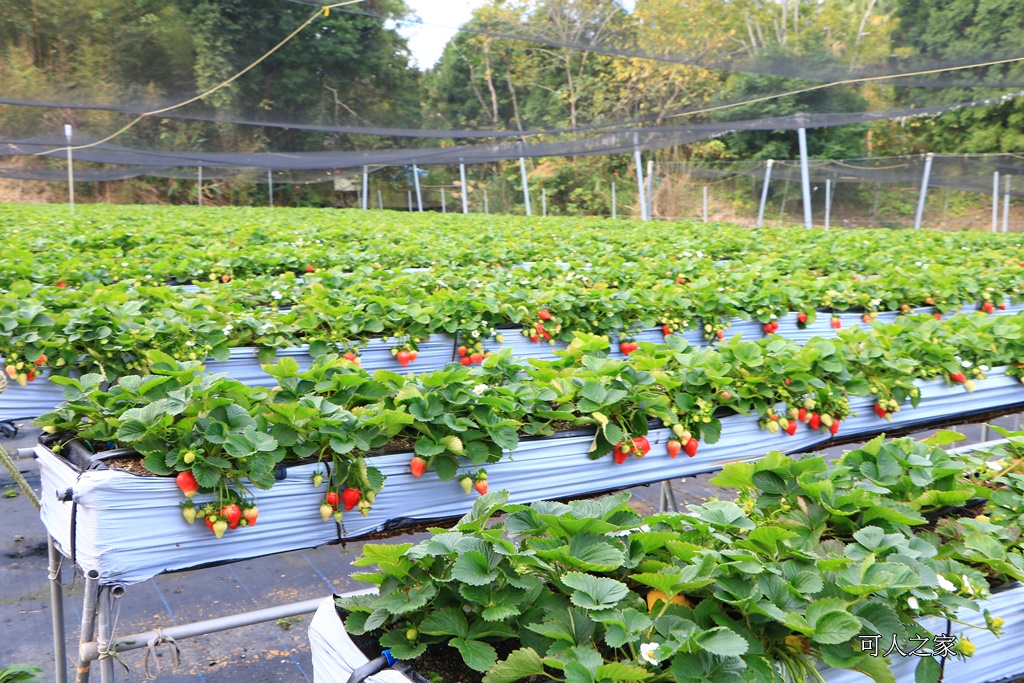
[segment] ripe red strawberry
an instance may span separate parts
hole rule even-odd
[[[840,425],[840,420],[836,417],[835,417],[832,424],[829,429],[830,433],[834,436],[839,431]]]
[[[695,438],[691,438],[683,447],[685,453],[690,457],[694,457],[696,455],[699,445],[699,441]]]
[[[306,270],[307,273],[313,273],[315,270],[314,266],[310,265],[307,265]]]
[[[468,366],[472,364],[472,362],[471,358],[467,356],[463,356],[459,361],[463,366]]]
[[[63,282],[60,282],[55,285],[59,288],[65,288],[66,286],[67,285]]]
[[[676,279],[677,284],[681,285],[686,283],[685,277],[679,276]]]
[[[325,502],[336,510],[341,501],[340,495],[334,491],[329,491],[325,496]]]
[[[220,515],[225,519],[232,530],[237,528],[238,524],[242,517],[242,512],[240,507],[236,504],[230,504],[221,508]]]
[[[719,330],[716,335],[719,341],[723,340],[724,338],[724,331]]]
[[[804,312],[799,312],[797,315],[797,319],[798,323],[803,324],[807,322],[808,318],[807,314]]]
[[[48,360],[47,356],[45,354],[41,354],[40,356],[35,363],[36,367],[40,367],[45,364]]]
[[[789,420],[785,429],[786,433],[792,436],[797,432],[798,422],[793,420]]]
[[[629,456],[631,450],[631,446],[625,442],[618,443],[613,450],[613,455],[614,461],[618,464],[623,464]]]
[[[937,320],[942,320],[942,315],[939,313],[937,312],[933,314],[933,317]]]
[[[770,323],[763,326],[763,331],[764,329],[765,334],[772,334],[774,331],[774,327]]]
[[[838,316],[831,317],[831,324],[832,328],[837,329],[841,329],[841,320]]]
[[[790,386],[791,382],[790,378],[786,377],[788,378],[784,378],[785,387],[786,386]]]
[[[949,377],[953,382],[958,383],[966,383],[967,379],[963,372],[959,371],[955,373],[951,373]]]
[[[812,413],[808,421],[808,425],[812,430],[816,431],[820,428],[821,422],[821,418],[820,414],[816,413]]]
[[[199,486],[193,474],[189,471],[182,471],[176,477],[176,482],[179,488],[187,498],[191,498],[198,492]]]
[[[870,323],[872,319],[871,315],[870,314],[866,314],[862,316],[862,321],[866,323]]]
[[[666,324],[662,326],[663,335],[668,336],[672,334],[672,331],[670,326]]]
[[[803,422],[807,422],[807,410],[801,406],[797,413],[797,419]]]
[[[636,457],[643,457],[650,452],[651,448],[649,441],[645,436],[634,437],[631,442],[633,449],[639,453]]]
[[[355,361],[357,357],[356,356],[353,352],[346,352],[343,356],[344,359],[354,362]]]
[[[538,317],[543,321],[547,321],[552,318],[552,314],[546,309],[543,309],[539,311]]]
[[[1005,311],[1007,308],[1006,304],[1004,303],[1002,303],[998,305],[998,308]]]
[[[358,489],[351,487],[347,487],[342,494],[342,500],[346,511],[352,510],[358,503],[362,496],[362,492]]]
[[[682,444],[677,440],[671,440],[667,442],[667,449],[669,454],[671,458],[675,458],[683,448]]]
[[[884,419],[888,412],[879,405],[877,403],[874,407],[875,412],[879,417]]]
[[[411,359],[409,351],[402,349],[396,354],[396,358],[399,363],[404,367],[408,365]]]
[[[460,357],[463,357],[467,355],[468,351],[467,347],[465,346],[460,346],[457,348],[457,352]]]
[[[411,472],[414,477],[420,477],[425,473],[428,464],[426,460],[419,456],[414,456],[410,462],[410,468]]]
[[[231,279],[231,275],[227,274],[224,274],[221,278],[222,282],[225,283],[229,282]]]
[[[620,345],[620,350],[624,355],[629,356],[633,350],[633,345],[629,342],[621,342]]]
[[[483,361],[483,355],[480,353],[473,353],[470,357],[471,363],[478,364]]]
[[[487,480],[478,480],[473,484],[473,488],[481,495],[485,495],[488,491],[488,484]]]
[[[982,307],[985,312],[990,314],[994,313],[995,309],[994,305],[990,302],[985,302]]]
[[[214,532],[214,523],[217,518],[212,515],[203,519],[206,525],[211,532]]]
[[[242,514],[248,525],[251,527],[255,526],[258,518],[258,508],[254,506],[243,508]]]

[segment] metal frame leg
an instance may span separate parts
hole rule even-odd
[[[80,646],[77,659],[76,676],[76,683],[88,683],[90,674],[91,660],[85,657],[84,650],[85,646],[93,640],[95,628],[99,588],[99,573],[95,570],[90,570],[86,576],[83,600],[82,618],[80,638]]]
[[[99,660],[101,683],[113,683],[113,660],[109,655],[110,644],[112,635],[110,600],[111,587],[101,589],[98,599],[98,623],[97,644],[101,656]]]
[[[661,489],[659,507],[659,512],[665,512],[670,510],[674,512],[678,512],[678,505],[671,484],[671,480],[666,480],[661,482]]]
[[[55,666],[55,677],[56,683],[67,683],[65,628],[63,605],[63,594],[61,576],[62,558],[56,548],[53,538],[47,535],[48,551],[51,612],[53,631]]]

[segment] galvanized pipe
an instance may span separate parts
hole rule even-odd
[[[768,159],[766,166],[765,177],[761,195],[760,203],[757,222],[757,227],[762,227],[764,215],[769,190],[772,168],[774,164],[774,160]]]
[[[616,183],[611,183],[612,203],[612,219],[617,219],[617,204],[616,187]]]
[[[115,640],[112,647],[121,652],[144,648],[152,640],[162,637],[179,640],[292,617],[315,612],[323,602],[324,597],[260,610],[165,628],[126,636]],[[95,641],[82,645],[82,655],[88,662],[99,658],[99,646]],[[374,592],[374,588],[342,594],[342,597],[362,595]]]
[[[413,175],[418,211],[423,213],[423,204],[421,188],[419,176],[419,170],[416,164],[413,164]]]
[[[86,655],[87,646],[94,645],[93,640],[94,636],[99,588],[99,573],[95,570],[89,570],[86,575],[83,598],[82,618],[79,650],[76,674],[76,683],[88,683],[90,672],[90,663],[98,657],[98,647],[96,655],[90,657]]]
[[[702,213],[703,217],[703,222],[708,224],[709,220],[708,190],[708,186],[702,186],[702,201],[703,209]]]
[[[462,204],[462,214],[468,214],[468,187],[466,177],[465,163],[460,163],[461,196]]]
[[[825,209],[824,226],[827,231],[830,227],[830,223],[832,199],[831,195],[832,187],[831,180],[826,179],[825,184]]]
[[[1002,230],[1004,233],[1009,231],[1010,195],[1011,197],[1011,180],[1012,176],[1006,174],[1005,179],[1005,191],[1003,199],[1003,207]]]
[[[55,662],[55,677],[56,683],[67,683],[66,661],[65,624],[63,606],[63,594],[61,578],[62,559],[52,537],[47,535],[48,550],[50,593]]]
[[[992,214],[992,232],[998,232],[999,207],[999,172],[995,171],[993,175]]]
[[[932,153],[928,153],[925,158],[925,163],[918,203],[915,215],[914,229],[920,229],[922,222],[931,172],[934,155]]]
[[[519,159],[523,189],[525,210],[526,217],[532,215],[528,181],[524,157],[520,157]]]
[[[639,148],[638,135],[634,135],[634,159],[636,167],[639,195],[639,203],[641,211],[641,220],[647,220],[648,218],[646,210],[647,206],[645,195],[645,187],[641,153]]]
[[[100,669],[101,683],[113,683],[113,660],[109,655],[112,630],[109,595],[104,595],[102,589],[98,601],[98,611],[97,648],[100,655]],[[110,589],[105,589],[108,593]]]
[[[803,200],[804,220],[805,228],[813,228],[812,202],[809,172],[808,147],[806,133],[806,129],[802,127],[798,129],[798,139],[800,155],[801,169],[801,180]]]

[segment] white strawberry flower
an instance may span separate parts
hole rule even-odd
[[[481,395],[489,389],[488,385],[482,383],[474,386],[475,387],[471,390],[478,395]]]
[[[661,646],[657,643],[651,642],[653,643],[644,643],[640,645],[640,656],[641,660],[654,665],[658,665],[661,661],[654,657],[654,653]]]
[[[907,601],[910,608],[915,610],[919,609],[919,605],[918,601],[915,596],[910,596]]]
[[[972,365],[971,361],[963,360],[961,364],[963,368],[970,368]]]
[[[195,345],[195,342],[192,340],[188,340],[190,341],[186,341],[185,345],[189,347],[191,347]]]
[[[987,372],[990,370],[989,366],[985,365],[980,365],[979,368],[982,372]]]
[[[472,337],[477,338],[481,335],[480,334],[478,330],[473,330],[471,334]]]
[[[974,589],[967,575],[962,575],[962,579],[965,591],[968,595],[973,596],[974,594]]]
[[[283,298],[283,296],[280,291],[274,289],[271,293],[272,298],[276,300],[279,300]]]
[[[223,334],[227,335],[234,329],[232,324],[227,324],[224,328],[223,330]]]
[[[956,592],[957,588],[953,583],[940,574],[937,577],[937,581],[940,587],[945,590],[949,592]]]

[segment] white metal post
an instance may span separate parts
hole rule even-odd
[[[362,203],[362,209],[367,210],[369,209],[369,195],[368,172],[368,167],[364,166],[363,169]]]
[[[762,227],[764,215],[769,190],[772,168],[774,164],[774,160],[769,159],[767,162],[766,167],[764,183],[762,190],[757,222],[757,227]]]
[[[634,135],[634,157],[638,182],[639,198],[639,203],[641,211],[641,220],[647,220],[646,209],[647,205],[645,195],[644,177],[643,173],[642,160],[638,139],[638,135]]]
[[[523,189],[525,212],[527,216],[532,216],[528,183],[524,156],[519,158]]]
[[[547,215],[546,189],[542,187],[542,216],[546,217]]]
[[[999,207],[999,178],[1000,174],[997,170],[993,175],[992,211],[992,232],[998,232]]]
[[[73,134],[73,127],[69,124],[65,124],[64,129],[65,135],[68,143],[67,152],[68,180],[70,210],[73,215],[75,212],[74,183],[73,164],[72,149],[71,149]]]
[[[413,175],[418,211],[422,213],[423,209],[422,195],[417,165],[413,163]]]
[[[812,205],[811,191],[809,175],[809,167],[806,129],[802,127],[798,129],[798,138],[801,161],[801,178],[803,199],[804,219],[805,228],[809,229],[813,227]]]
[[[708,213],[708,189],[707,185],[702,187],[703,222],[707,224],[709,218]]]
[[[203,168],[201,164],[198,167],[198,173],[197,186],[198,196],[197,198],[199,207],[203,205]]]
[[[268,167],[267,172],[269,195],[269,206],[272,207],[274,206],[273,183],[272,171]]]
[[[446,199],[445,188],[441,187],[442,214],[447,214],[446,207]]]
[[[1011,189],[1011,180],[1012,176],[1006,174],[1005,179],[1005,191],[1003,199],[1003,211],[1002,230],[1005,234],[1009,229],[1010,195]]]
[[[460,163],[461,194],[462,204],[462,214],[468,214],[468,189],[466,177],[465,163]]]
[[[382,192],[379,188],[377,192],[379,208],[383,211],[384,207]]]
[[[412,191],[407,191],[408,199],[408,211],[411,212],[413,211],[412,195]]]
[[[617,204],[616,187],[616,183],[611,183],[612,201],[612,218],[613,220],[617,218]]]
[[[647,163],[647,176],[646,180],[647,186],[647,218],[652,221],[653,217],[653,202],[654,180],[654,161],[649,159]]]
[[[931,170],[934,157],[932,153],[928,153],[925,158],[925,163],[921,187],[918,204],[915,215],[914,229],[920,229],[922,222],[925,205],[930,178]]]
[[[832,200],[831,191],[832,184],[830,179],[826,179],[825,184],[825,209],[824,226],[827,231],[830,227],[831,201]]]
[[[489,205],[488,194],[487,189],[484,189],[484,202],[485,214],[489,214]]]

